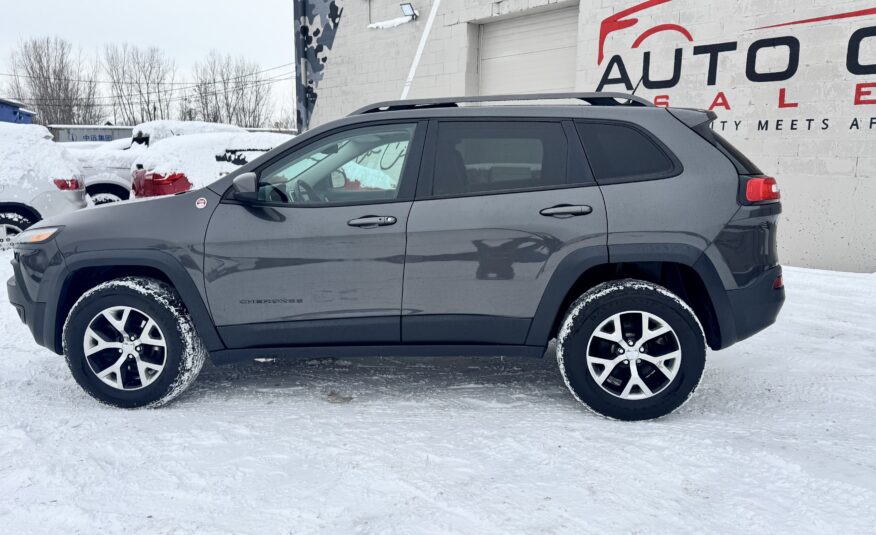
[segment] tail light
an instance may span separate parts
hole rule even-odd
[[[772,177],[743,177],[745,194],[744,199],[747,203],[755,203],[774,202],[780,200],[780,191],[776,179]]]
[[[774,281],[773,285],[773,289],[777,290],[783,288],[784,284],[783,275],[778,275]]]
[[[145,179],[153,181],[154,184],[158,185],[162,185],[171,184],[179,180],[187,178],[184,173],[173,173],[166,176],[160,174],[155,172],[150,172],[145,175]]]
[[[82,189],[80,181],[77,179],[54,179],[53,182],[57,188],[64,191],[71,190],[78,190]]]

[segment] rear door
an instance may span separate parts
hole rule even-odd
[[[425,125],[393,122],[345,129],[296,148],[259,168],[259,202],[243,204],[227,198],[215,211],[206,235],[205,276],[210,308],[224,342],[231,348],[309,345],[399,343],[405,244],[405,228],[413,197]]]
[[[409,218],[401,335],[405,343],[525,344],[534,317],[551,278],[563,260],[576,251],[599,263],[607,260],[605,207],[600,190],[593,180],[572,122],[553,119],[512,120],[470,119],[464,120],[436,120],[430,124],[417,196]]]

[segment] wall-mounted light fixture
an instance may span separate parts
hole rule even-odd
[[[402,12],[404,16],[411,17],[412,20],[416,20],[418,18],[418,14],[411,3],[401,3],[400,5]]]

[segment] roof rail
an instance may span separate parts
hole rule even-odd
[[[398,111],[420,109],[459,107],[462,103],[505,102],[516,101],[561,100],[580,100],[594,106],[623,106],[654,107],[653,103],[641,97],[624,93],[610,92],[575,92],[566,93],[521,94],[474,96],[380,102],[363,107],[350,114],[351,116],[384,111]]]

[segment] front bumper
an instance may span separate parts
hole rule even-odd
[[[30,330],[37,344],[46,347],[45,332],[45,304],[36,302],[30,298],[24,290],[23,287],[17,279],[18,275],[16,270],[16,275],[11,278],[7,281],[7,291],[9,302],[16,310],[21,320]]]
[[[20,318],[28,327],[36,343],[57,353],[61,351],[60,344],[56,337],[55,321],[58,296],[57,287],[63,282],[65,265],[56,243],[53,240],[45,244],[29,247],[16,246],[12,262],[14,276],[7,281],[6,288],[9,302],[16,310]]]
[[[775,322],[785,300],[785,292],[784,287],[774,288],[775,280],[782,275],[782,266],[776,266],[764,272],[743,288],[728,291],[727,294],[735,326],[736,342],[750,337],[771,325]]]

